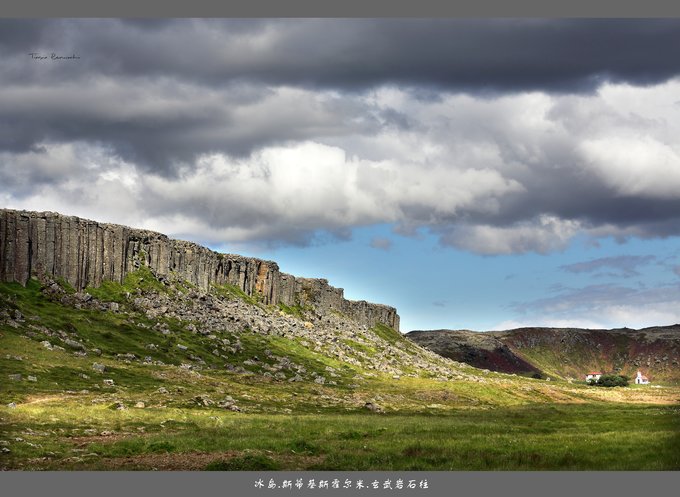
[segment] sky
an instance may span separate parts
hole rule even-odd
[[[639,327],[680,323],[680,56],[680,19],[509,19],[298,19],[0,20],[0,207],[46,210],[154,230],[224,251],[277,261],[282,271],[301,276],[326,278],[349,298],[394,305],[401,316],[401,329],[507,329],[522,326]]]

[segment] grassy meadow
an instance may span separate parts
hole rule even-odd
[[[677,407],[609,404],[601,405],[539,405],[486,410],[463,410],[441,414],[427,413],[381,414],[324,412],[312,414],[254,414],[228,413],[207,409],[146,409],[115,411],[105,406],[90,406],[76,400],[43,399],[20,407],[3,420],[4,438],[11,440],[11,453],[3,456],[4,469],[157,470],[259,470],[263,469],[292,470],[680,470],[680,454]]]

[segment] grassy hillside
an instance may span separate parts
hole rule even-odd
[[[78,294],[62,282],[32,279],[25,288],[15,283],[0,284],[0,446],[0,468],[7,469],[585,469],[678,469],[678,388],[598,390],[568,383],[523,378],[476,369],[438,356],[415,345],[393,329],[380,324],[369,330],[336,313],[320,314],[316,309],[268,307],[225,286],[204,294],[182,281],[160,281],[144,266],[121,285],[111,283]]]
[[[634,377],[639,369],[655,384],[680,384],[680,327],[672,326],[634,330],[630,329],[598,330],[537,328],[525,328],[504,332],[495,332],[494,335],[506,344],[518,355],[524,358],[547,374],[557,377],[582,380],[585,373],[591,371],[614,372]]]

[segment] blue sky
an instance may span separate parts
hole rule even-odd
[[[634,327],[674,324],[677,316],[672,308],[680,291],[680,238],[645,240],[633,238],[623,241],[608,237],[594,241],[584,237],[577,237],[563,250],[544,255],[533,253],[514,255],[479,255],[440,245],[436,236],[425,234],[415,237],[396,236],[387,225],[354,230],[349,240],[301,247],[291,247],[262,251],[253,251],[248,254],[277,261],[283,271],[302,276],[327,278],[333,286],[344,288],[346,298],[386,303],[397,307],[400,314],[402,332],[417,329],[465,329],[478,330],[505,329],[523,326]],[[373,248],[370,242],[375,238],[391,240],[389,249]],[[565,309],[554,309],[562,301]],[[627,297],[619,301],[622,290]]]
[[[680,322],[680,258],[680,57],[680,19],[65,19],[0,19],[0,110],[0,207],[46,210],[158,231],[224,251],[276,260],[283,271],[302,276],[321,277],[346,290],[346,297],[394,305],[402,316],[402,329],[449,328],[493,329],[529,325],[604,327],[661,325]]]

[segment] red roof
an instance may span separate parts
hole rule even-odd
[[[599,372],[590,372],[587,374],[592,375],[600,375],[603,373]]]

